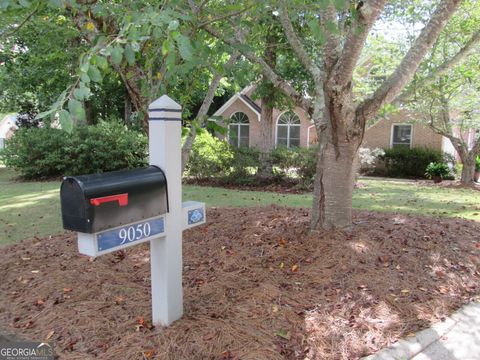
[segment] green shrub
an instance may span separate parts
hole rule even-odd
[[[72,134],[69,150],[71,162],[66,174],[85,174],[103,172],[147,166],[147,137],[142,133],[137,131],[129,130],[122,124],[118,122],[101,122],[97,125],[77,128]]]
[[[231,167],[229,177],[243,183],[254,181],[253,177],[257,170],[260,165],[260,151],[254,148],[243,147],[239,148],[233,148],[232,150],[234,155],[230,166]]]
[[[221,178],[229,175],[231,170],[231,166],[235,156],[234,152],[230,145],[225,141],[221,140],[204,131],[196,136],[186,169],[187,175],[192,177],[199,178],[217,177]]]
[[[480,156],[477,156],[476,160],[475,171],[480,172]]]
[[[274,149],[273,149],[270,155],[272,164],[274,167],[276,173],[283,176],[288,176],[292,169],[295,169],[298,165],[298,158],[299,154],[296,149],[290,149],[284,146],[280,146]]]
[[[412,148],[396,147],[398,148],[385,149],[385,154],[379,158],[384,161],[385,168],[378,170],[382,172],[376,174],[392,177],[419,178],[424,178],[426,167],[431,163],[445,163],[444,156],[441,151],[425,148]]]
[[[443,163],[435,163],[431,162],[426,168],[425,172],[425,176],[430,179],[437,177],[444,179],[451,176],[451,173],[449,168],[447,164]]]
[[[7,167],[12,168],[17,171],[24,177],[30,179],[38,179],[59,176],[66,173],[70,159],[68,149],[70,137],[68,133],[59,129],[41,128],[33,128],[21,128],[16,131],[11,139],[7,141],[6,146],[1,155],[2,159]]]
[[[147,165],[147,139],[142,133],[129,130],[119,122],[101,122],[97,125],[85,127],[77,127],[70,133],[55,128],[41,128],[19,129],[9,141],[1,156],[6,166],[15,169],[26,179],[41,179],[55,177],[63,175],[76,175],[118,170],[122,169],[139,167]]]
[[[278,147],[271,152],[271,160],[273,165],[282,176],[289,176],[296,175],[304,182],[308,183],[312,181],[315,175],[316,169],[316,155],[317,149],[316,147],[304,148],[295,148],[289,149],[285,147]],[[291,174],[293,170],[294,174]]]

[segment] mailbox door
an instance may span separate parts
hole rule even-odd
[[[141,220],[161,215],[168,212],[166,186],[158,184],[155,186],[138,186],[118,195],[128,195],[128,203],[122,206],[119,201],[114,201],[103,203],[96,205],[90,204],[92,215],[92,232],[96,232]]]

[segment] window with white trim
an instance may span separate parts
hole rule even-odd
[[[298,115],[291,111],[289,111],[284,113],[278,118],[276,132],[276,142],[277,146],[296,147],[300,147],[300,127],[301,123]]]
[[[392,127],[391,148],[400,147],[406,147],[410,148],[412,144],[412,125],[408,124],[394,124]]]
[[[232,146],[237,147],[249,147],[249,118],[245,113],[241,112],[235,112],[231,117],[231,121],[228,127],[229,132],[228,133],[229,142]]]

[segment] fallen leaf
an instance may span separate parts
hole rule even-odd
[[[282,269],[284,268],[284,264],[282,261],[279,266],[281,270]]]
[[[225,360],[229,360],[233,359],[233,357],[230,351],[229,350],[222,352],[222,359]]]
[[[278,336],[287,340],[290,340],[291,335],[290,334],[290,333],[283,329],[280,329],[276,334],[276,336]]]
[[[44,304],[46,302],[42,299],[40,298],[36,300],[35,305],[39,306]]]
[[[203,337],[203,340],[208,341],[212,340],[214,338],[215,334],[216,333],[212,332],[207,334]]]
[[[121,296],[116,296],[115,299],[115,304],[117,305],[121,305],[125,303],[125,299]]]
[[[24,328],[28,328],[26,329],[33,327],[34,322],[33,320],[29,320],[24,326]]]
[[[63,292],[70,292],[74,289],[66,287],[64,289],[63,287]]]
[[[440,286],[439,288],[439,292],[442,294],[447,294],[449,292],[447,287],[443,286]]]
[[[147,350],[142,352],[142,354],[145,360],[146,359],[150,359],[154,356],[155,352],[152,348],[151,350]]]
[[[48,340],[54,335],[55,331],[53,330],[52,330],[47,334],[46,339],[47,340]]]
[[[279,242],[279,245],[283,247],[287,244],[287,241],[285,239],[281,239]]]
[[[293,271],[291,272],[296,272],[298,269],[298,265],[296,264],[294,264],[291,269]]]
[[[279,311],[277,310],[279,310],[277,305],[273,305],[272,308],[272,312],[275,313]]]
[[[35,274],[39,273],[39,270],[32,270],[31,273]]]

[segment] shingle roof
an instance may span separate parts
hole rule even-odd
[[[261,107],[252,100],[251,98],[244,94],[240,94],[241,98],[247,102],[259,115],[261,112]]]

